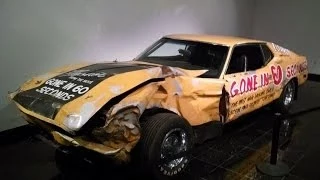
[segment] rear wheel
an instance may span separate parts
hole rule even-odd
[[[141,159],[141,165],[145,172],[151,172],[150,176],[151,175],[159,179],[170,179],[179,174],[187,165],[189,161],[192,148],[194,143],[192,129],[186,120],[175,114],[169,113],[159,113],[151,116],[144,117],[142,125],[142,134],[140,142],[138,146],[139,155]]]
[[[297,88],[295,82],[292,80],[287,83],[287,84],[284,88],[282,93],[280,97],[275,101],[274,106],[274,110],[281,113],[288,113],[295,99],[295,96]]]

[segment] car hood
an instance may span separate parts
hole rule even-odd
[[[133,61],[131,62],[105,63],[75,65],[74,68],[71,66],[33,78],[22,85],[20,89],[10,95],[12,99],[16,102],[20,110],[27,114],[36,117],[49,123],[54,124],[64,129],[63,122],[66,117],[71,114],[79,114],[84,118],[89,119],[104,105],[113,98],[122,94],[144,83],[149,82],[161,81],[161,78],[172,75],[179,75],[196,77],[206,72],[206,70],[199,70],[193,71],[176,68],[162,66],[154,64]]]

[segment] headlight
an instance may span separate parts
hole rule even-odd
[[[77,131],[78,130],[87,122],[85,121],[84,121],[81,115],[75,114],[69,114],[64,121],[64,125],[71,130]]]

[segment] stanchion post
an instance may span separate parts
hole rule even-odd
[[[281,123],[283,119],[282,115],[280,113],[276,113],[275,116],[273,127],[272,142],[271,153],[270,162],[268,163],[262,163],[257,165],[256,167],[257,171],[265,175],[273,177],[281,177],[285,176],[289,174],[289,167],[285,164],[282,162],[277,160],[277,158],[279,143],[280,129]]]
[[[274,165],[277,164],[277,158],[279,143],[280,129],[282,118],[281,114],[279,113],[275,113],[275,122],[273,124],[272,142],[271,151],[270,164]]]

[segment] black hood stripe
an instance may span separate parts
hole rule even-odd
[[[54,119],[57,113],[63,105],[83,95],[98,84],[104,80],[116,74],[139,70],[149,68],[153,66],[127,63],[99,63],[84,67],[61,74],[49,79],[44,83],[40,86],[17,94],[13,99],[15,101],[25,108],[29,110],[44,116],[51,119]]]

